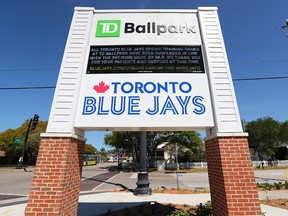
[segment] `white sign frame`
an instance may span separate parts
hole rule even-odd
[[[91,127],[91,123],[85,126],[77,116],[77,112],[82,109],[81,104],[84,95],[83,90],[86,78],[87,60],[90,46],[97,44],[100,39],[95,37],[95,21],[101,17],[112,16],[122,14],[121,18],[137,15],[145,17],[148,15],[153,18],[152,14],[160,14],[167,17],[169,22],[180,15],[180,23],[187,17],[191,18],[191,25],[195,25],[195,34],[190,33],[180,35],[191,39],[191,35],[196,38],[189,43],[185,38],[184,43],[177,39],[177,34],[172,34],[176,27],[170,27],[170,32],[163,33],[160,38],[153,36],[154,39],[152,43],[157,44],[201,45],[206,73],[207,86],[203,86],[210,95],[211,109],[210,111],[211,115],[206,118],[211,118],[207,124],[195,124],[173,127],[173,123],[167,127],[159,125],[155,122],[156,127],[145,125],[123,126],[122,129],[129,130],[188,130],[205,129],[209,135],[220,133],[239,133],[243,132],[237,103],[232,80],[225,47],[216,7],[201,7],[196,10],[96,10],[93,8],[88,8],[76,7],[70,29],[56,87],[47,129],[47,134],[68,134],[84,136],[84,130],[121,130],[121,125],[113,128],[113,124],[96,126]],[[119,38],[116,40],[112,38],[101,38],[101,45],[115,45],[119,44]],[[120,42],[128,45],[139,44],[132,35],[125,39],[120,39]],[[141,39],[144,44],[151,45],[151,38],[145,39],[144,34]],[[112,28],[107,27],[108,31],[114,32]],[[176,22],[175,26],[181,25]],[[158,21],[152,20],[151,23]],[[161,32],[159,34],[166,29],[163,28]],[[209,105],[206,106],[210,109]]]

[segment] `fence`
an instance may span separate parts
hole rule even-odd
[[[179,169],[184,169],[201,168],[207,168],[207,162],[187,162],[185,163],[179,163]],[[273,166],[276,167],[284,167],[282,168],[288,167],[288,160],[274,160],[276,161],[272,161]],[[172,162],[174,163],[166,163],[165,165],[165,169],[170,170],[176,170],[177,168],[176,163]],[[252,161],[253,167],[261,167],[262,165],[262,161]],[[268,166],[268,162],[267,161],[263,161],[264,163],[264,167],[266,167]],[[159,167],[157,163],[157,168]],[[160,170],[162,170],[161,168]]]
[[[279,167],[288,167],[288,160],[276,160],[272,161],[272,166]],[[268,161],[256,161],[252,161],[253,167],[262,167],[262,162],[263,162],[263,166],[266,167],[268,167]]]
[[[179,163],[179,168],[180,170],[198,168],[207,168],[207,162],[187,162],[185,163]],[[154,166],[157,167],[157,170],[176,170],[177,168],[177,166],[175,162],[168,163],[164,160],[159,160],[157,161],[156,161]],[[275,160],[277,161],[273,161],[273,166],[278,167],[288,167],[288,160]],[[122,163],[122,167],[125,169],[126,168],[130,168],[132,167],[136,168],[140,165],[139,164],[135,164],[124,162],[126,163]],[[262,161],[252,161],[253,167],[261,167],[262,165]],[[264,163],[264,167],[266,167],[268,166],[268,162],[267,161],[263,161]]]
[[[207,162],[187,162],[185,163],[179,163],[179,169],[184,169],[201,168],[207,168]],[[176,163],[172,162],[174,163],[166,163],[165,169],[171,170],[176,169],[177,169],[177,167]]]

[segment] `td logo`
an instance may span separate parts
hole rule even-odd
[[[119,37],[120,35],[120,30],[121,20],[98,20],[97,24],[96,33],[96,37]]]

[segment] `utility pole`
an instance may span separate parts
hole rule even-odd
[[[177,191],[179,188],[179,177],[178,179],[179,173],[178,175],[179,170],[178,155],[178,146],[176,141],[175,151],[175,155],[176,169],[176,175],[177,179],[176,177],[177,185]]]
[[[25,134],[24,144],[23,142],[22,147],[21,155],[18,161],[18,163],[16,167],[16,169],[22,169],[23,167],[24,158],[27,146],[27,142],[29,134],[30,131],[35,129],[39,119],[39,116],[36,114],[34,114],[33,120],[31,117],[30,119],[27,130]]]

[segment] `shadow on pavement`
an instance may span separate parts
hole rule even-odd
[[[77,216],[84,216],[109,215],[113,216],[136,215],[140,216],[143,215],[155,215],[160,216],[165,215],[170,215],[171,213],[175,208],[173,205],[164,205],[154,201],[149,201],[151,202],[140,202],[106,203],[79,203],[78,212]]]
[[[17,199],[18,198],[26,197],[26,196],[12,195],[8,195],[4,194],[6,195],[0,194],[0,201],[5,200]]]

